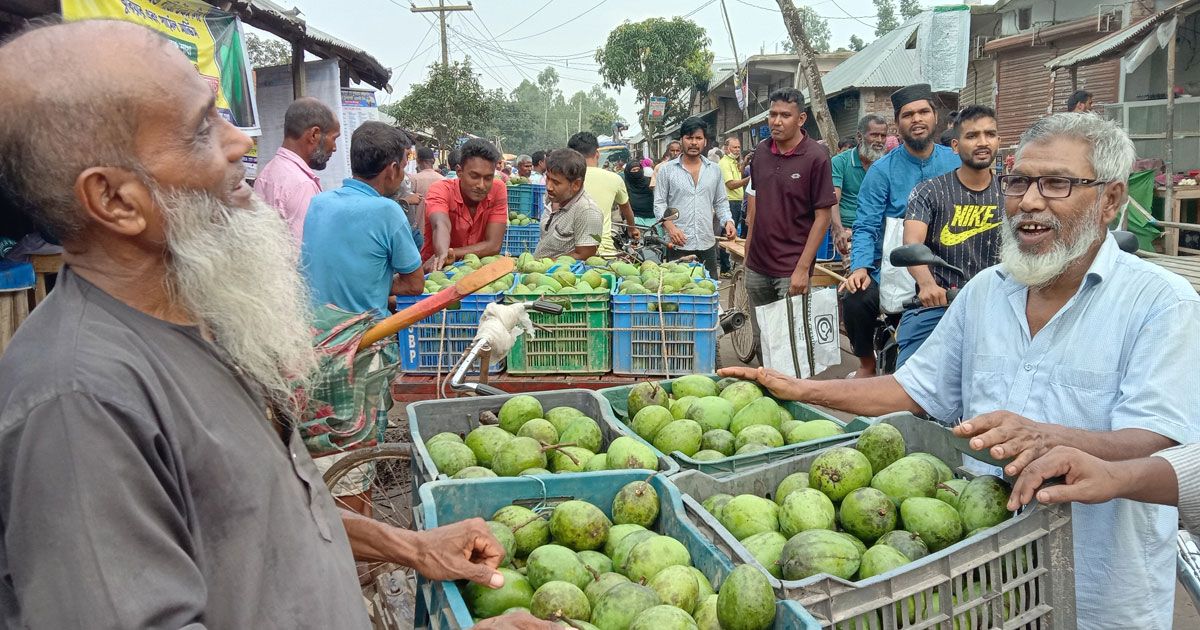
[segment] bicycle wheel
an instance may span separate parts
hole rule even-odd
[[[745,267],[740,267],[733,272],[732,279],[732,286],[729,300],[731,309],[738,309],[747,314],[751,319],[750,325],[745,325],[731,333],[731,340],[734,351],[739,360],[748,364],[757,356],[759,348],[759,342],[757,330],[753,322],[752,309],[745,287]]]
[[[411,445],[405,442],[384,444],[354,450],[330,467],[323,479],[333,496],[335,505],[402,529],[415,529],[412,508]],[[387,563],[358,562],[359,583],[366,586],[380,576],[400,569],[406,575],[411,575],[411,570]]]

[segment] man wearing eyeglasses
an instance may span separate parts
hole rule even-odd
[[[1119,126],[1096,116],[1062,113],[1043,118],[1023,135],[1011,174],[999,179],[1006,206],[1001,231],[1001,264],[983,271],[965,286],[927,341],[895,375],[849,381],[799,380],[761,369],[728,368],[721,375],[756,379],[780,398],[803,401],[868,416],[902,410],[931,416],[949,425],[976,450],[1007,461],[1002,473],[1015,478],[1034,460],[1056,446],[1067,445],[1108,462],[1144,457],[1177,444],[1200,441],[1194,415],[1200,406],[1200,389],[1191,362],[1200,352],[1200,297],[1181,277],[1120,250],[1106,227],[1128,199],[1128,173],[1136,156],[1132,142]],[[1079,628],[1171,628],[1174,599],[1174,537],[1177,524],[1176,508],[1121,500],[1073,507],[1077,617]]]

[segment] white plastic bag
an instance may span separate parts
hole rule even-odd
[[[903,218],[890,218],[886,218],[884,238],[882,245],[882,256],[879,285],[881,309],[885,312],[894,314],[903,312],[903,303],[916,295],[916,282],[906,267],[893,267],[889,260],[891,251],[903,244]]]
[[[763,366],[793,377],[808,378],[841,363],[837,296],[835,288],[811,289],[809,294],[792,297],[757,307],[755,311],[760,330],[761,353]],[[808,324],[804,325],[806,311]]]

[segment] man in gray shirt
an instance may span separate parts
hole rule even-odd
[[[353,559],[409,565],[430,579],[465,579],[498,587],[504,579],[495,570],[504,552],[479,519],[425,532],[406,531],[336,509],[293,425],[290,394],[314,367],[304,286],[295,268],[295,246],[279,214],[251,194],[240,162],[251,141],[219,115],[212,90],[175,46],[142,26],[114,21],[82,21],[30,30],[0,48],[0,79],[6,116],[0,122],[0,155],[22,157],[0,161],[0,207],[22,209],[62,241],[66,266],[55,289],[22,326],[0,361],[0,628],[368,628]],[[525,616],[508,621],[528,627],[540,623]]]

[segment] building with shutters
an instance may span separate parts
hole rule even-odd
[[[1050,113],[1065,110],[1066,101],[1076,89],[1092,92],[1095,112],[1105,116],[1107,107],[1121,101],[1123,81],[1119,58],[1078,67],[1072,72],[1053,72],[1046,66],[1054,59],[1099,40],[1173,4],[1173,0],[1115,0],[1105,3],[1083,0],[1001,0],[992,7],[994,16],[972,28],[972,66],[982,78],[989,70],[995,74],[994,106],[997,112],[1002,147],[1015,147],[1020,136],[1033,122]],[[987,102],[977,91],[971,96],[978,102]]]

